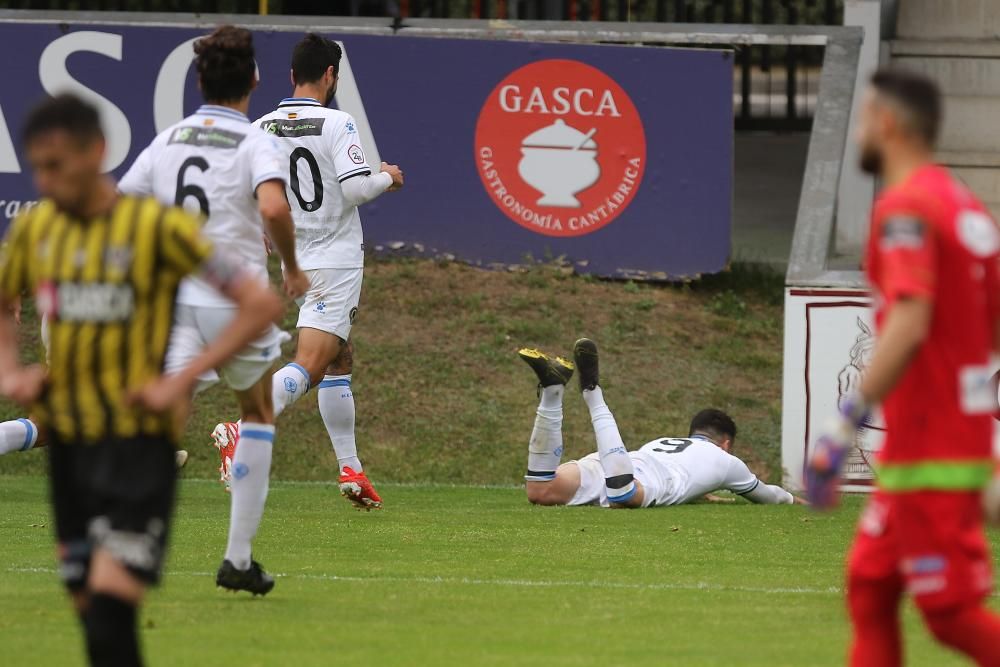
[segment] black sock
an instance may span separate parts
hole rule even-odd
[[[116,597],[101,593],[91,594],[88,608],[83,615],[90,663],[93,667],[141,667],[142,663],[139,648],[137,629],[137,611],[135,606]]]

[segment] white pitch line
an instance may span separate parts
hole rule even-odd
[[[582,588],[650,591],[698,591],[778,594],[839,594],[843,591],[838,587],[819,588],[799,587],[763,587],[715,584],[706,582],[686,583],[645,583],[590,581],[568,581],[472,578],[464,577],[378,576],[369,577],[325,574],[294,573],[276,573],[275,578],[355,583],[402,583],[509,587],[532,588]],[[31,573],[56,574],[56,569],[45,567],[17,568],[6,568],[9,573]],[[168,571],[165,576],[198,577],[210,577],[215,575],[211,572],[181,571]]]

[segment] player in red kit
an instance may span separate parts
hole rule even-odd
[[[847,599],[854,632],[849,664],[867,667],[889,667],[903,664],[899,606],[904,593],[911,594],[932,634],[942,643],[985,666],[1000,666],[1000,618],[982,604],[992,588],[991,560],[983,529],[982,491],[993,475],[992,422],[997,400],[989,359],[1000,347],[1000,230],[974,195],[931,157],[941,117],[939,92],[933,82],[920,75],[890,68],[874,74],[860,114],[858,133],[863,169],[880,177],[884,188],[874,208],[865,266],[876,301],[877,347],[859,390],[816,440],[805,474],[813,505],[826,508],[835,503],[841,464],[872,407],[881,404],[888,432],[876,468],[878,488],[865,510],[848,559]]]

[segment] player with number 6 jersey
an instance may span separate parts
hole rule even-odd
[[[529,445],[526,491],[530,502],[541,505],[599,505],[603,507],[636,508],[683,504],[703,498],[717,490],[730,490],[755,504],[792,504],[796,499],[781,487],[761,482],[740,459],[729,453],[736,437],[736,425],[728,415],[716,409],[705,409],[693,417],[688,436],[653,440],[634,452],[626,449],[614,418],[604,400],[599,381],[598,349],[593,340],[581,339],[574,346],[574,362],[551,357],[535,349],[522,349],[518,354],[537,374],[539,385],[540,403]],[[579,460],[559,465],[563,451],[562,416],[564,388],[577,369],[582,394],[591,414],[598,451]]]
[[[280,144],[288,181],[287,194],[295,224],[297,256],[309,279],[309,289],[300,305],[298,346],[295,360],[277,371],[272,380],[272,398],[276,416],[318,384],[318,406],[339,464],[341,493],[361,510],[381,507],[381,500],[362,468],[355,440],[355,408],[352,387],[353,356],[349,336],[359,308],[364,260],[363,235],[358,207],[386,192],[402,187],[403,178],[398,166],[383,164],[375,174],[367,161],[355,118],[342,111],[328,108],[336,93],[342,50],[337,43],[311,32],[298,43],[292,55],[293,96],[280,102],[277,109],[254,122]],[[225,463],[235,450],[240,436],[238,424],[220,423],[213,435]],[[225,469],[222,481],[228,482]]]
[[[122,192],[145,195],[201,213],[205,218],[203,234],[231,254],[263,284],[268,281],[264,232],[284,260],[286,293],[294,299],[304,293],[307,281],[295,256],[294,229],[284,191],[286,174],[280,152],[273,138],[254,127],[246,116],[250,95],[257,82],[251,32],[225,25],[194,43],[195,65],[206,104],[189,117],[164,131],[146,148],[119,184]],[[271,323],[259,338],[216,372],[201,376],[200,389],[221,378],[234,390],[241,409],[244,446],[231,464],[236,472],[232,492],[229,538],[225,556],[216,578],[217,584],[230,590],[247,590],[255,595],[268,593],[275,583],[251,557],[251,544],[260,524],[267,495],[275,428],[271,396],[271,367],[280,354],[281,332]],[[166,360],[167,373],[187,365],[189,358],[223,332],[235,313],[232,303],[203,280],[190,280],[180,286],[175,318]]]

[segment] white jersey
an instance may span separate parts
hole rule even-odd
[[[752,496],[763,485],[742,460],[726,452],[712,442],[696,436],[683,438],[663,438],[649,442],[636,451],[628,452],[634,467],[635,479],[641,483],[644,491],[644,507],[682,504],[696,500],[713,491],[728,490],[759,502],[777,501],[792,503],[792,496],[778,487],[769,487],[768,497],[758,500]],[[581,487],[571,504],[598,504],[605,507],[609,506],[599,456],[595,453],[577,462],[581,470]]]
[[[202,231],[205,236],[234,256],[245,267],[266,281],[267,275],[263,228],[256,198],[257,186],[272,179],[285,183],[287,176],[283,155],[274,139],[250,124],[248,118],[240,112],[221,106],[203,105],[197,112],[159,134],[140,155],[119,184],[119,189],[126,194],[152,196],[164,203],[179,205],[206,218]],[[232,307],[232,303],[211,286],[198,278],[188,278],[181,283],[177,299],[178,303],[195,306]]]
[[[355,120],[348,113],[324,107],[317,100],[306,98],[289,98],[282,101],[276,110],[255,121],[255,125],[276,138],[282,148],[289,173],[287,189],[296,229],[296,251],[299,264],[304,270],[321,269],[362,269],[364,262],[363,234],[358,207],[345,200],[341,185],[347,179],[373,173],[367,163]]]

